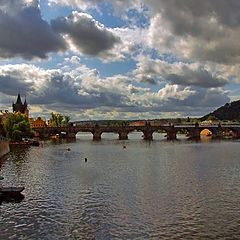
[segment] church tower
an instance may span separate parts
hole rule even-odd
[[[23,104],[21,98],[20,94],[18,94],[16,103],[14,103],[12,104],[13,110],[14,113],[21,112],[19,113],[26,114],[28,117],[29,115],[28,105],[26,99],[26,97],[24,102]]]

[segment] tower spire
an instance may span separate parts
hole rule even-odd
[[[26,96],[25,99],[24,103],[22,103],[21,97],[19,92],[18,94],[16,103],[14,103],[12,104],[13,110],[13,112],[17,113],[18,112],[23,113],[21,114],[26,114],[27,116],[29,115],[28,104],[27,105]]]
[[[24,106],[27,106],[28,105],[26,100],[26,96],[24,102]]]
[[[20,93],[18,93],[16,104],[21,104],[22,106],[22,103]]]

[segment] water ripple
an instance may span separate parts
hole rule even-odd
[[[240,194],[240,174],[239,147],[235,142],[224,142],[203,144],[189,143],[171,143],[155,141],[150,144],[140,141],[124,141],[127,148],[123,151],[122,142],[104,140],[100,144],[82,140],[75,143],[63,145],[52,145],[48,143],[41,148],[18,149],[11,152],[7,158],[1,164],[1,173],[5,178],[3,185],[22,185],[26,188],[24,192],[25,197],[21,203],[1,203],[0,218],[0,239],[149,239],[240,239],[240,212],[239,208]],[[72,148],[70,152],[65,151],[68,147]],[[88,156],[88,162],[83,161]]]

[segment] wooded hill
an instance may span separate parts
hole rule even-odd
[[[204,120],[240,120],[240,100],[229,103],[226,103],[225,105],[206,115],[201,118],[199,119],[203,121]]]

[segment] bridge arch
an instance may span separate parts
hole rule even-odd
[[[212,137],[213,133],[212,131],[207,128],[206,128],[202,130],[201,129],[200,136],[201,137]]]
[[[189,137],[189,130],[185,128],[179,128],[181,129],[176,129],[176,139],[182,140],[190,138]]]
[[[88,131],[90,132],[86,132],[78,131],[75,135],[77,139],[84,140],[92,140],[93,139],[93,135],[92,132]]]
[[[238,130],[233,127],[227,127],[223,129],[222,130],[222,136],[225,138],[236,138],[240,136],[239,132],[240,134],[239,130]]]
[[[113,140],[118,139],[118,133],[114,132],[102,132],[101,137],[101,139],[110,140],[110,139]]]
[[[128,132],[128,139],[131,140],[136,140],[143,139],[143,132],[140,130],[135,129]]]

